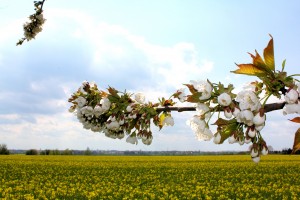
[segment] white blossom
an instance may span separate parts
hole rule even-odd
[[[261,154],[263,155],[267,155],[268,153],[268,149],[264,146],[262,149]]]
[[[200,116],[201,116],[205,114],[205,118],[206,120],[210,118],[211,114],[209,111],[209,107],[205,104],[201,103],[198,103],[196,106],[196,112],[197,110]]]
[[[238,117],[238,116],[241,111],[239,108],[235,107],[233,113],[232,113],[234,117]]]
[[[135,95],[135,99],[138,103],[143,104],[145,101],[145,95],[141,93],[136,93]]]
[[[235,137],[233,136],[235,135],[231,135],[228,139],[228,142],[231,144],[235,143],[237,141]]]
[[[93,115],[94,111],[94,109],[90,106],[86,106],[82,108],[81,109],[81,113],[88,117]]]
[[[284,97],[286,102],[289,104],[293,104],[297,102],[299,95],[299,94],[296,90],[292,89],[290,91],[286,93],[285,97]]]
[[[153,137],[151,136],[149,136],[145,138],[142,138],[142,142],[146,145],[150,145],[152,143]]]
[[[206,124],[204,120],[200,120],[199,116],[194,116],[194,117],[187,121],[187,125],[189,125],[195,134],[197,139],[199,140],[203,140],[207,141],[211,139],[213,136],[212,132],[206,127]]]
[[[209,82],[205,81],[192,81],[194,80],[190,81],[193,86],[197,91],[202,93],[200,97],[198,98],[201,100],[205,100],[210,98],[211,96],[212,91],[213,87],[212,86]]]
[[[256,157],[252,157],[253,162],[258,163],[260,161],[260,157],[258,156]]]
[[[226,93],[223,93],[219,95],[218,98],[218,103],[222,106],[228,106],[230,105],[232,101],[230,95]]]
[[[256,129],[253,129],[253,131],[251,127],[248,132],[248,135],[250,138],[254,138],[256,135],[256,131],[257,133]]]
[[[213,143],[214,142],[216,144],[220,144],[221,138],[221,134],[218,132],[217,132],[214,137]]]
[[[135,104],[129,104],[126,108],[127,113],[128,112],[131,112],[133,109],[133,105]]]
[[[104,109],[100,106],[98,105],[97,104],[94,108],[94,113],[95,117],[99,117],[102,113],[103,114]]]
[[[85,98],[81,96],[79,97],[74,101],[76,101],[79,108],[81,108],[86,105],[86,101],[87,102]]]
[[[201,132],[202,131],[199,131],[195,133],[196,135],[197,140],[202,141],[200,140],[209,141],[213,136],[213,135],[210,129],[208,128],[203,128],[205,129]]]
[[[297,91],[300,97],[300,82],[298,82],[297,84],[296,82],[297,90]]]
[[[250,109],[252,111],[256,111],[260,109],[261,108],[261,104],[260,104],[259,100],[254,92],[247,90],[243,90],[245,91],[242,91],[237,94],[236,101],[239,102],[239,106],[241,110],[245,110]]]
[[[264,124],[266,119],[265,113],[261,118],[260,113],[257,113],[253,118],[253,123],[255,126],[259,126]]]
[[[137,138],[138,137],[134,136],[131,135],[127,137],[126,142],[133,144],[136,144],[137,146],[138,142]]]
[[[291,114],[295,113],[300,114],[300,104],[285,104],[284,108],[283,109],[283,113],[284,115]]]
[[[246,137],[244,141],[247,145],[248,144],[251,142],[251,138]]]
[[[111,104],[110,100],[106,97],[104,99],[103,97],[100,101],[101,106],[103,110],[103,112],[104,112],[108,111],[111,105]]]
[[[258,131],[261,131],[264,127],[266,125],[263,124],[258,126],[255,125],[255,129]]]
[[[182,88],[180,89],[176,92],[180,92],[180,94],[178,96],[179,101],[183,103],[185,100],[186,102],[187,97],[185,93],[185,88]]]
[[[174,125],[174,120],[172,116],[169,116],[165,117],[163,121],[163,125],[172,126]]]
[[[258,150],[257,150],[253,148],[252,147],[251,154],[252,159],[253,158],[258,156]]]
[[[232,112],[227,110],[226,108],[224,111],[224,116],[228,119],[232,118]]]
[[[249,110],[242,110],[238,115],[236,118],[237,118],[237,122],[247,124],[245,125],[252,126],[253,124],[253,117],[254,117],[252,112]]]
[[[118,130],[120,127],[119,123],[116,121],[112,121],[107,123],[106,124],[107,129],[114,130]]]

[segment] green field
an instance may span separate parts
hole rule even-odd
[[[9,156],[0,156],[0,199],[127,199],[252,199],[300,199],[300,156],[279,156],[271,155],[263,157],[259,164],[253,163],[248,155],[244,156],[37,156],[11,155]]]

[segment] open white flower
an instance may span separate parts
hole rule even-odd
[[[223,93],[219,95],[218,98],[218,103],[222,106],[228,106],[230,105],[232,101],[230,95],[226,93]]]
[[[245,110],[250,109],[252,111],[256,111],[260,109],[261,108],[261,104],[260,104],[259,100],[254,92],[247,90],[243,90],[245,91],[242,91],[237,94],[236,101],[239,102],[239,106],[241,110]]]
[[[289,104],[293,104],[297,102],[299,95],[299,94],[296,90],[292,89],[290,91],[286,93],[285,97],[284,97],[286,102]]]
[[[210,139],[214,136],[213,135],[210,129],[208,128],[204,128],[204,130],[202,131],[195,132],[195,133],[197,140],[202,141],[202,140],[207,141],[212,140]]]
[[[79,97],[74,101],[76,101],[79,108],[81,108],[86,105],[86,101],[87,102],[85,98],[81,96]]]
[[[141,93],[136,93],[135,95],[135,99],[138,103],[143,104],[145,101],[145,95]]]
[[[106,97],[104,99],[103,97],[100,101],[101,106],[103,110],[103,112],[104,112],[108,111],[111,105],[111,104],[110,100]]]
[[[205,113],[205,118],[206,120],[210,118],[211,114],[211,113],[207,111],[209,111],[209,107],[205,104],[202,103],[198,103],[196,106],[196,111],[198,111],[200,116],[204,115]]]
[[[112,130],[118,130],[120,128],[120,124],[116,121],[110,121],[112,122],[107,122],[106,125],[107,129]]]
[[[168,116],[166,117],[165,117],[163,121],[163,125],[169,126],[173,126],[174,124],[174,120],[172,116]]]
[[[176,92],[180,92],[179,96],[178,94],[179,101],[183,103],[185,100],[186,102],[187,97],[185,93],[185,88],[182,88],[180,89]]]
[[[291,114],[295,113],[300,114],[300,104],[285,104],[284,108],[283,109],[283,113],[284,115]]]
[[[252,112],[249,110],[242,110],[238,115],[236,118],[237,118],[237,122],[247,124],[245,125],[252,126],[253,124],[253,117],[254,117]]]
[[[97,104],[94,108],[94,113],[95,117],[99,117],[102,113],[103,115],[103,111],[104,111],[102,107],[98,105]]]
[[[94,113],[94,109],[90,106],[86,106],[82,108],[81,109],[81,113],[88,117],[93,115]]]
[[[210,140],[213,136],[213,135],[209,128],[206,127],[206,124],[204,120],[200,120],[199,116],[194,116],[194,117],[187,121],[187,125],[189,125],[195,134],[197,139],[200,140],[204,140],[206,141]]]
[[[192,128],[193,132],[197,132],[202,131],[205,129],[206,125],[206,124],[204,120],[200,120],[199,116],[194,116],[194,117],[187,121],[186,124],[191,127],[191,130]]]
[[[241,111],[239,108],[235,107],[232,114],[233,114],[234,117],[238,117],[238,116]]]
[[[193,86],[197,91],[202,93],[200,97],[198,98],[201,100],[205,100],[210,98],[211,96],[212,91],[213,87],[212,86],[209,82],[205,81],[194,81],[192,80],[190,81]]]
[[[138,142],[137,137],[135,136],[131,136],[131,135],[127,137],[126,142],[133,144],[136,144],[137,146]]]

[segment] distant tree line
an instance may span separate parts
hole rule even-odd
[[[247,154],[247,152],[213,152],[191,151],[113,151],[115,150],[109,151],[102,151],[96,150],[98,151],[91,150],[88,146],[86,150],[74,150],[68,149],[68,148],[64,150],[52,149],[39,150],[35,149],[30,149],[25,151],[23,150],[8,150],[7,145],[5,144],[0,144],[0,155],[18,154],[35,155],[211,155],[224,154],[228,155],[231,154]],[[288,155],[292,153],[292,149],[290,148],[285,148],[280,151],[273,150],[268,153],[272,154],[281,154]],[[294,153],[300,155],[300,150],[299,150]]]

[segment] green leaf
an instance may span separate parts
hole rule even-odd
[[[282,63],[282,71],[284,71],[285,66],[286,62],[286,58]]]
[[[273,39],[271,35],[270,36],[271,38],[267,46],[264,50],[264,57],[265,63],[268,68],[269,69],[273,71],[275,71],[275,67],[274,54]]]
[[[237,122],[236,119],[227,120],[222,118],[218,118],[218,120],[213,124],[212,125],[222,126],[232,124]]]
[[[295,135],[293,149],[292,153],[294,153],[299,150],[300,150],[300,128],[296,131]]]

